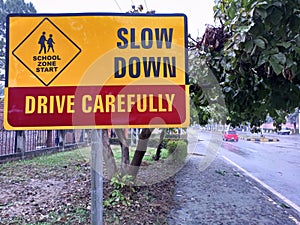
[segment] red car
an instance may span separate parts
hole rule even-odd
[[[235,130],[227,130],[229,131],[225,131],[223,134],[223,140],[226,141],[236,141],[237,143],[238,139],[239,139],[237,134]]]

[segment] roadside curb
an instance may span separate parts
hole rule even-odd
[[[277,142],[280,140],[276,138],[249,138],[241,137],[240,139],[247,141],[260,142]]]

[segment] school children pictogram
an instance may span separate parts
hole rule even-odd
[[[52,52],[54,52],[54,48],[53,44],[55,44],[55,41],[54,43],[52,36],[54,35],[50,34],[48,40],[47,41],[48,47],[48,51],[47,51],[48,53],[51,48]]]
[[[45,44],[46,40],[45,33],[44,31],[43,33],[39,40],[38,44],[40,44],[40,49],[39,53],[40,55],[43,51],[46,55],[46,48]]]
[[[64,71],[75,59],[79,55],[81,51],[80,47],[72,40],[72,37],[67,36],[67,34],[48,18],[44,18],[24,39],[13,51],[12,54],[41,82],[46,86],[49,86],[58,76],[62,76]]]

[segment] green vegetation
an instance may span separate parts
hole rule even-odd
[[[215,19],[219,23],[219,27],[208,26],[204,35],[199,41],[194,40],[194,45],[189,54],[197,57],[191,57],[191,97],[198,110],[200,124],[208,123],[208,118],[212,118],[212,111],[210,111],[209,97],[203,91],[211,92],[215,85],[208,80],[209,70],[216,79],[222,94],[216,96],[215,101],[221,101],[217,98],[225,98],[227,113],[226,122],[235,125],[248,121],[255,125],[259,125],[264,122],[268,114],[279,124],[285,121],[285,116],[295,112],[295,108],[299,107],[300,97],[300,38],[299,34],[300,18],[300,0],[294,0],[251,0],[247,1],[235,0],[217,0],[214,7]],[[192,76],[202,72],[202,77]]]
[[[0,224],[39,224],[43,225],[54,224],[90,224],[90,170],[89,164],[90,152],[90,147],[70,151],[61,152],[51,155],[46,155],[26,160],[14,161],[2,164],[0,164],[0,182],[2,188],[0,192],[0,214],[1,220]],[[110,182],[104,182],[104,216],[106,221],[117,221],[125,218],[129,219],[131,215],[139,215],[132,209],[143,208],[143,212],[150,210],[159,214],[162,220],[161,209],[155,205],[151,205],[151,201],[166,201],[162,196],[167,190],[160,189],[160,185],[145,187],[132,187],[132,178],[128,175],[122,176],[116,174]],[[155,154],[156,148],[149,148],[145,159],[148,164],[154,163],[152,157]],[[167,191],[171,198],[172,188],[172,179],[160,182],[164,188],[166,184],[171,187]],[[115,153],[120,161],[121,157],[120,153],[121,151],[119,146],[112,146]],[[162,158],[167,158],[169,155],[168,150],[163,149],[162,154]],[[16,209],[12,215],[6,213]],[[144,216],[141,215],[139,220],[143,222]],[[130,149],[132,155],[134,153],[133,149]],[[160,200],[155,200],[157,196]],[[147,214],[147,218],[152,216]]]
[[[67,165],[73,161],[79,159],[86,160],[88,163],[90,160],[90,147],[85,147],[87,148],[83,148],[75,150],[63,152],[55,153],[57,154],[39,156],[32,159],[26,160],[21,160],[10,162],[4,164],[0,164],[0,171],[3,171],[12,166],[25,165],[30,165],[36,168],[45,166],[54,168],[60,166],[58,167],[63,167]],[[144,158],[143,158],[145,162],[152,163],[153,161],[153,156],[155,155],[156,149],[154,148],[148,148],[147,152]],[[112,146],[113,153],[115,158],[117,162],[120,162],[122,157],[121,152],[120,146]],[[163,149],[161,155],[161,159],[165,159],[170,155],[166,149]],[[130,157],[132,157],[135,151],[135,147],[130,147]]]
[[[121,204],[124,206],[130,206],[130,198],[131,194],[135,191],[133,187],[133,177],[129,175],[120,176],[122,175],[118,173],[111,178],[110,184],[113,188],[113,190],[109,193],[109,197],[105,200],[104,201],[104,206],[108,207],[113,206],[117,204]],[[126,190],[127,192],[127,196],[123,195]],[[128,188],[130,192],[128,194]]]
[[[181,140],[169,140],[166,145],[166,149],[167,149],[169,154],[171,155],[173,161],[174,159],[175,163],[183,163],[186,158],[187,154],[187,144],[185,141]]]
[[[46,167],[49,169],[61,168],[66,167],[71,163],[75,161],[80,161],[88,159],[90,159],[85,157],[85,156],[90,153],[90,149],[88,148],[84,148],[75,150],[71,151],[61,152],[55,154],[47,155],[40,156],[32,158],[33,159],[23,160],[13,161],[2,164],[0,164],[0,172],[8,171],[12,171],[8,168],[19,166],[29,166],[37,170],[40,168]],[[22,171],[19,172],[22,173]]]
[[[104,201],[104,206],[108,208],[117,207],[115,206],[129,207],[133,201],[132,197],[136,191],[133,187],[133,177],[127,174],[122,176],[120,173],[116,173],[112,178],[110,182],[111,189],[107,197]],[[179,139],[164,139],[165,144],[165,148],[162,149],[161,154],[161,160],[169,158],[173,163],[175,165],[183,163],[187,155],[187,142]],[[156,148],[148,148],[146,154],[142,159],[149,164],[155,163],[154,162],[153,158],[156,152]],[[121,150],[119,146],[112,146],[113,151],[115,160],[116,160],[117,164],[120,164],[122,155],[121,154]],[[134,149],[132,147],[129,152],[130,152],[130,157],[132,157],[134,153]]]

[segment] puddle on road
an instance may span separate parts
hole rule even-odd
[[[222,145],[223,148],[238,155],[243,156],[245,156],[243,157],[250,155],[242,150],[244,149],[242,149],[237,146],[233,145],[229,143],[223,142]]]

